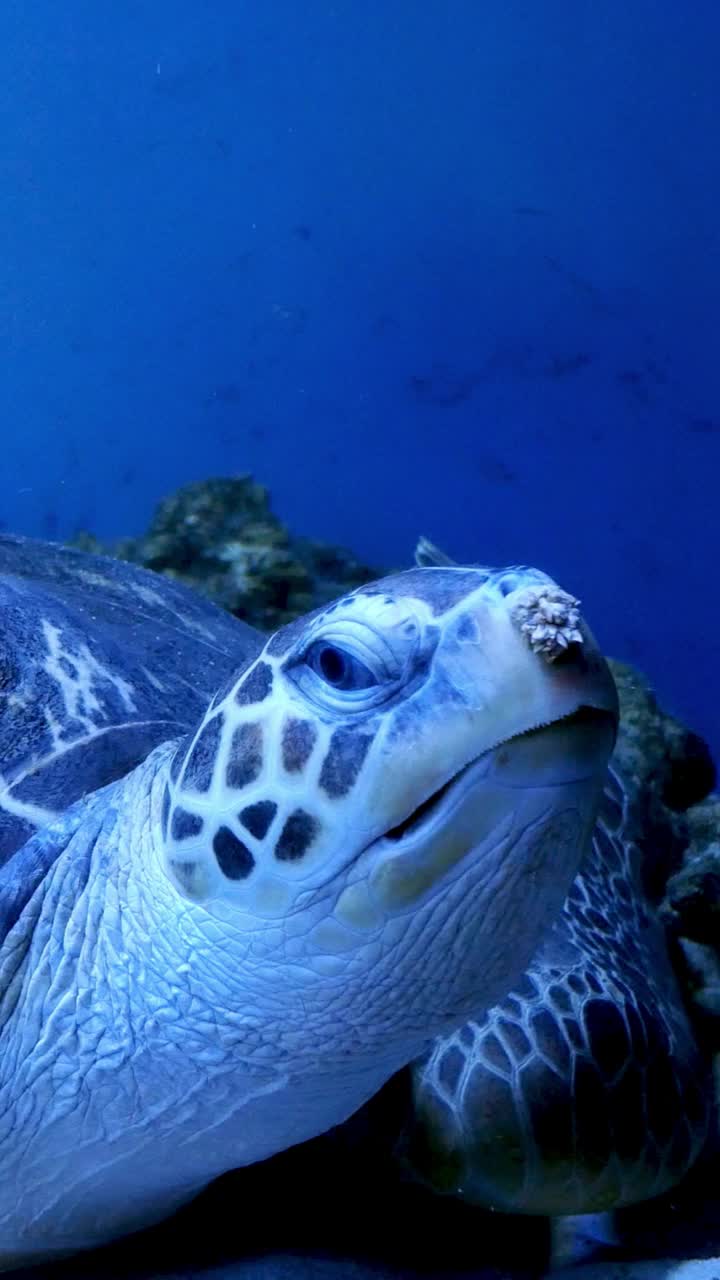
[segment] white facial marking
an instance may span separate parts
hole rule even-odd
[[[159,592],[152,588],[138,582],[135,582],[131,584],[132,591],[145,603],[154,607],[161,607],[164,611],[167,606],[167,602]]]
[[[94,588],[113,588],[114,582],[98,572],[77,567],[76,572],[78,577]]]
[[[165,691],[166,687],[161,680],[154,675],[148,668],[144,666],[140,669],[150,685],[158,691]]]
[[[59,687],[67,717],[78,721],[89,734],[97,731],[97,725],[93,715],[106,718],[106,713],[95,692],[96,682],[109,683],[115,688],[127,712],[133,712],[137,710],[133,695],[133,687],[121,677],[102,665],[91,653],[86,644],[81,645],[77,654],[64,650],[61,630],[44,618],[42,628],[48,651],[43,668]],[[47,709],[46,717],[55,748],[62,744],[63,728]],[[70,667],[69,672],[63,663]]]

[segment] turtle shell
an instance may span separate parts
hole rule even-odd
[[[184,734],[200,718],[214,692],[259,649],[261,634],[182,585],[132,564],[21,536],[0,535],[0,866],[34,833],[75,801],[130,771],[159,743]]]

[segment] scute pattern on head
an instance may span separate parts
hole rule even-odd
[[[221,826],[213,837],[213,849],[222,873],[230,880],[239,880],[246,879],[251,873],[255,864],[255,860],[251,852],[245,844],[227,826]]]
[[[373,733],[358,733],[340,726],[332,734],[319,777],[319,786],[330,798],[338,798],[348,794],[358,777],[364,761],[375,736]]]
[[[190,812],[177,805],[172,814],[172,820],[170,828],[170,834],[173,841],[180,842],[200,834],[204,824],[203,819],[199,814]]]
[[[248,675],[237,688],[235,696],[238,705],[246,705],[261,702],[271,693],[273,682],[272,667],[266,662],[257,662],[251,669]]]
[[[261,723],[251,721],[240,724],[233,730],[229,756],[226,767],[226,787],[232,791],[242,791],[260,776],[263,766],[263,731]],[[237,702],[241,706],[249,704],[242,702]]]
[[[207,719],[193,745],[188,759],[183,771],[183,785],[188,791],[208,792],[211,786],[225,718],[222,709]]]
[[[201,727],[189,749],[178,749],[184,757],[175,785],[167,790],[172,811],[204,813],[205,821],[200,844],[176,841],[171,820],[168,847],[169,866],[184,892],[204,898],[213,891],[222,893],[222,884],[243,886],[262,864],[266,885],[274,861],[292,856],[299,860],[305,850],[293,830],[288,800],[282,797],[282,777],[278,777],[271,745],[283,715],[282,700],[270,695],[278,677],[267,657],[262,657],[228,687],[224,700],[214,706],[208,721]],[[199,870],[188,887],[187,863],[194,857]],[[262,693],[260,698],[247,696],[248,690]],[[307,752],[302,763],[308,766],[312,752]],[[314,830],[320,823],[309,815]]]
[[[366,597],[379,597],[392,602],[394,592],[400,583],[403,594],[411,596],[427,605],[433,617],[440,617],[465,599],[469,593],[476,591],[483,580],[490,581],[492,574],[491,570],[457,568],[450,574],[445,570],[417,568],[396,576],[387,577],[378,589],[368,588],[360,589]]]
[[[304,768],[312,753],[317,737],[317,730],[311,721],[288,716],[284,723],[282,733],[282,759],[283,767],[286,773],[300,773]]]
[[[439,633],[431,621],[443,607],[452,608],[485,582],[484,575],[460,572],[446,585],[413,572],[408,579],[389,580],[402,591],[363,589],[271,637],[256,660],[223,688],[193,739],[178,751],[168,792],[168,806],[205,816],[201,839],[189,850],[186,819],[180,826],[184,839],[176,841],[177,823],[169,822],[168,859],[171,870],[176,861],[182,864],[182,889],[187,892],[187,864],[194,855],[205,869],[193,881],[204,897],[223,892],[218,871],[225,880],[249,879],[253,871],[267,882],[267,897],[280,864],[298,871],[311,865],[329,831],[329,820],[340,802],[349,800],[380,728],[387,726],[381,713],[388,689],[404,691],[415,664],[418,678],[424,678]],[[310,649],[329,625],[341,636],[343,629],[369,627],[379,648],[383,680],[376,695],[370,688],[365,707],[321,705],[308,700],[295,683],[299,652]],[[229,858],[218,856],[212,832],[222,829],[221,849],[229,848],[230,835],[248,850],[243,876],[228,875]],[[303,785],[304,804],[297,804],[297,787]]]
[[[275,847],[275,857],[280,861],[295,861],[303,857],[309,849],[318,831],[319,824],[313,816],[302,809],[296,809],[287,818]]]
[[[273,801],[263,800],[257,802],[242,809],[239,815],[240,822],[257,840],[264,840],[277,811],[277,804]]]

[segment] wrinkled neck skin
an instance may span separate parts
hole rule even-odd
[[[0,988],[0,1270],[96,1244],[163,1218],[223,1171],[264,1158],[342,1122],[437,1035],[465,1020],[471,1010],[472,971],[487,1005],[496,1001],[524,968],[536,937],[559,909],[581,851],[570,853],[565,877],[555,861],[507,859],[499,837],[496,856],[460,865],[428,905],[386,921],[382,929],[328,966],[302,943],[311,926],[332,912],[339,889],[330,885],[278,922],[226,923],[179,896],[164,874],[157,838],[163,789],[172,751],[165,745],[93,808],[36,893],[3,948]],[[509,879],[517,926],[516,972],[508,974],[506,893]],[[587,813],[578,827],[577,846],[585,842],[591,824]],[[542,903],[543,920],[529,921],[535,902]],[[492,879],[503,885],[494,906]],[[512,876],[528,881],[512,893]]]
[[[0,980],[0,1269],[32,1263],[96,1244],[166,1216],[221,1172],[264,1158],[345,1119],[399,1066],[400,1045],[364,1053],[364,1030],[345,1025],[318,1006],[314,990],[310,1017],[303,989],[313,975],[284,970],[281,925],[243,934],[179,897],[164,874],[155,841],[164,782],[172,751],[160,748],[100,806],[94,806],[35,894],[3,948]]]

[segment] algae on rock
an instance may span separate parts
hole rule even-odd
[[[379,576],[379,572],[358,561],[346,549],[307,539],[293,538],[272,510],[267,489],[247,475],[227,478],[212,478],[183,487],[160,502],[146,534],[104,547],[86,532],[75,539],[74,545],[129,560],[186,583],[245,621],[269,632],[342,594]]]

